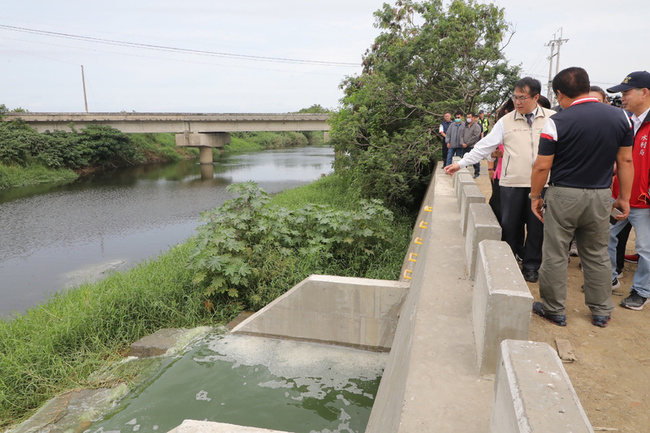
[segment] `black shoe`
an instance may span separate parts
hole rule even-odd
[[[475,179],[479,177],[481,175],[479,173],[475,173],[473,177],[475,178]]]
[[[558,326],[566,326],[566,315],[554,315],[546,313],[544,310],[543,304],[540,302],[534,302],[532,309],[533,313],[548,320]]]
[[[538,271],[534,270],[527,270],[525,269],[522,271],[524,279],[528,282],[535,283],[538,281],[539,277]]]
[[[613,278],[612,283],[612,290],[618,289],[620,287],[620,283],[618,279],[619,278]]]
[[[607,326],[609,321],[611,320],[611,316],[607,316],[593,315],[592,318],[592,324],[599,327],[603,328]]]
[[[632,290],[629,296],[621,301],[620,305],[626,308],[634,310],[642,310],[645,305],[650,302],[650,298],[646,298],[641,296],[634,290]]]

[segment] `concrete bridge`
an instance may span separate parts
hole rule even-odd
[[[331,128],[328,123],[329,114],[311,113],[257,114],[182,113],[35,113],[6,113],[3,120],[7,121],[21,119],[39,132],[54,131],[72,131],[72,127],[82,129],[89,125],[110,126],[125,133],[176,133],[176,146],[198,147],[200,151],[200,164],[213,164],[212,148],[221,148],[230,142],[230,133],[261,131],[269,132],[290,131],[327,131]]]

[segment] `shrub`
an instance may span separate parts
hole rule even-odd
[[[390,225],[394,215],[377,200],[361,201],[357,211],[337,210],[325,205],[308,204],[300,208],[291,210],[277,206],[267,206],[270,197],[253,182],[230,185],[229,191],[238,193],[239,197],[228,201],[218,209],[204,213],[201,218],[205,224],[198,229],[195,248],[190,256],[190,267],[194,273],[193,281],[211,303],[218,305],[234,305],[238,308],[258,309],[312,273],[324,273],[348,276],[364,276],[382,250],[391,248]]]

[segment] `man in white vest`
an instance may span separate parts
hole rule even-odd
[[[465,155],[459,162],[446,166],[445,171],[450,175],[462,168],[479,162],[485,158],[489,158],[491,154],[500,144],[504,144],[504,151],[500,184],[502,240],[507,242],[515,255],[521,255],[523,277],[530,282],[537,282],[542,259],[543,225],[531,211],[530,193],[532,166],[537,156],[540,133],[546,121],[555,111],[543,108],[537,104],[541,90],[541,83],[534,78],[524,77],[515,84],[513,98],[515,110],[502,117],[495,125],[491,132],[477,143],[472,151]],[[522,247],[522,233],[527,233]]]

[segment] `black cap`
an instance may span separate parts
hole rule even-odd
[[[637,71],[629,74],[624,79],[621,84],[607,89],[608,92],[613,93],[625,91],[635,88],[650,88],[650,73],[646,71]]]

